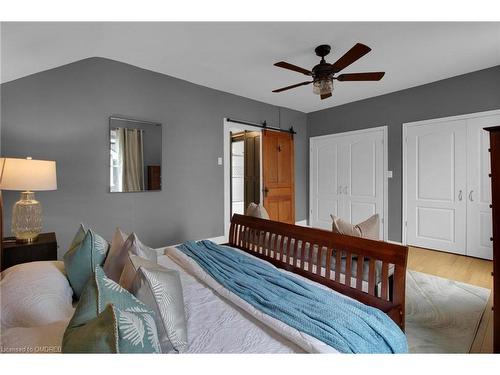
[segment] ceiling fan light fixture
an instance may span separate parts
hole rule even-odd
[[[318,80],[314,81],[313,86],[313,93],[317,95],[322,95],[331,94],[333,90],[333,80],[331,79],[320,79],[322,80]]]

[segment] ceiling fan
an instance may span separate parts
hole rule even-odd
[[[313,83],[313,90],[314,94],[320,95],[322,100],[332,96],[333,84],[333,80],[342,81],[378,81],[384,76],[385,72],[378,72],[356,73],[342,74],[334,76],[339,72],[359,59],[371,51],[371,48],[361,43],[357,43],[352,48],[333,64],[327,63],[324,58],[330,53],[331,47],[328,45],[321,45],[315,48],[315,52],[317,56],[321,57],[320,63],[309,70],[281,61],[273,65],[298,72],[312,77],[313,81],[307,81],[289,86],[274,90],[273,92],[278,93],[283,91]]]

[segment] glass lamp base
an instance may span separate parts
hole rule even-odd
[[[42,208],[40,203],[35,198],[34,192],[26,191],[21,193],[21,199],[14,204],[12,215],[12,231],[16,238],[16,242],[26,243],[35,242],[42,229]]]

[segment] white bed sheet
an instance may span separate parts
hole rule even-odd
[[[258,320],[209,288],[206,284],[190,274],[165,254],[158,257],[158,263],[165,267],[179,271],[183,290],[185,309],[187,321],[188,343],[187,353],[304,353],[303,349],[269,328]]]

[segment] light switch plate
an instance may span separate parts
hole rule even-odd
[[[218,165],[221,166],[223,164],[222,157],[218,157],[217,162]]]
[[[391,171],[386,171],[386,177],[388,178],[392,178],[393,176],[393,172]]]

